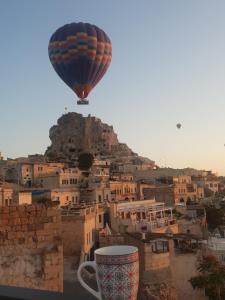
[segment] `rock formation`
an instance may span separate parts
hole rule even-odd
[[[51,127],[49,134],[50,139],[52,143],[44,153],[48,160],[68,161],[75,160],[81,152],[89,152],[96,156],[112,155],[113,156],[135,156],[135,153],[125,144],[119,142],[117,136],[112,127],[104,123],[99,119],[93,116],[83,117],[84,115],[72,112],[65,114],[58,119],[57,124]]]

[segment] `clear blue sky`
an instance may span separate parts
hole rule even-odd
[[[0,74],[1,111],[0,124],[0,149],[5,157],[16,157],[34,153],[43,153],[50,142],[48,135],[49,129],[63,113],[65,105],[71,111],[94,115],[113,126],[118,135],[119,140],[128,144],[135,152],[153,159],[159,164],[174,167],[191,167],[209,169],[225,175],[225,5],[225,1],[197,0],[140,0],[107,1],[103,0],[68,0],[24,1],[7,0],[1,1],[0,8],[1,63]],[[47,52],[48,42],[51,35],[59,26],[75,21],[83,21],[95,24],[107,32],[113,44],[113,60],[106,75],[89,96],[90,105],[85,107],[76,106],[76,98],[72,91],[60,80],[50,64]],[[183,127],[179,130],[175,127],[179,121]]]

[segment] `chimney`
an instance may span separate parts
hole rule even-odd
[[[142,236],[142,240],[146,240],[146,232],[141,232]]]

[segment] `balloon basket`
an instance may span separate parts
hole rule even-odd
[[[90,102],[86,99],[81,99],[77,101],[77,104],[80,105],[88,105],[89,103]]]

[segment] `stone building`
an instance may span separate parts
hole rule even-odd
[[[163,201],[166,205],[170,205],[174,206],[179,203],[186,204],[187,201],[192,202],[198,201],[204,197],[204,188],[197,183],[192,181],[191,176],[175,176],[171,177],[163,177],[158,180],[158,182],[152,183],[145,183],[139,182],[138,187],[138,192],[140,199],[148,199],[154,197],[158,201]]]
[[[92,203],[98,203],[111,202],[111,193],[110,189],[106,183],[106,185],[103,183],[98,183],[100,184],[94,183],[96,184],[92,184],[87,188],[81,188],[80,191],[80,201],[83,203],[91,204]]]
[[[62,210],[62,232],[64,252],[65,255],[78,255],[83,257],[83,261],[89,259],[91,254],[93,254],[95,243],[96,245],[96,230],[103,228],[104,224],[104,209],[96,205],[93,206],[78,206],[72,210]]]
[[[29,187],[31,187],[32,186],[34,182],[33,171],[33,164],[29,163],[22,163],[24,164],[19,164],[18,167],[19,177],[19,181],[21,185],[25,185]]]
[[[207,172],[203,172],[201,175],[197,176],[193,176],[192,179],[192,180],[205,189],[207,189],[213,192],[214,194],[218,192],[219,190],[219,180],[216,174],[215,174],[210,171],[205,171]]]
[[[137,200],[137,186],[136,182],[124,180],[110,180],[109,182],[109,186],[111,193],[111,200],[115,202],[116,201],[133,201]]]
[[[192,181],[191,176],[174,176],[173,178],[174,192],[175,199],[175,203],[180,203],[178,202],[185,203],[188,201],[196,201],[200,199],[203,199],[204,195],[204,189],[198,184]]]
[[[164,203],[157,202],[154,200],[141,200],[137,201],[123,203],[110,203],[110,222],[111,226],[114,231],[119,232],[121,228],[125,226],[128,232],[139,232],[143,231],[154,232],[164,232],[171,231],[175,233],[178,232],[178,225],[175,218],[173,217],[172,208],[170,207],[165,207]]]
[[[107,161],[102,161],[101,165],[100,162],[95,160],[91,168],[91,174],[94,179],[99,182],[102,181],[107,182],[109,180],[110,172],[110,166]]]
[[[8,188],[0,187],[0,202],[1,206],[7,206],[5,207],[13,205],[13,190],[10,188]]]
[[[4,166],[4,179],[7,181],[17,183],[23,186],[27,187],[40,186],[40,178],[43,176],[53,175],[60,171],[60,170],[64,168],[64,164],[63,163],[59,163],[53,162],[55,163],[39,162],[31,162],[27,159],[22,160],[18,159],[19,160],[15,160],[11,161],[12,160],[6,161],[6,162]]]
[[[37,162],[33,163],[33,177],[34,185],[38,184],[39,182],[39,177],[44,176],[42,175],[47,175],[54,174],[61,171],[61,170],[65,168],[65,164],[64,163],[54,162],[50,162],[36,163]]]
[[[66,207],[71,208],[78,205],[80,202],[80,189],[75,187],[76,188],[68,188],[48,189],[43,189],[33,190],[30,192],[32,196],[32,203],[39,203],[47,201],[51,201],[56,205],[60,207]]]
[[[0,184],[0,207],[7,206],[12,206],[17,204],[17,186],[9,183],[8,183],[5,182]]]
[[[137,161],[132,160],[128,163],[123,163],[119,165],[118,166],[118,171],[121,172],[128,173],[128,172],[132,173],[136,173],[138,171],[145,171],[154,169],[155,165],[155,162],[149,160],[149,162],[145,161],[146,162],[142,161],[139,162]]]
[[[77,168],[64,168],[54,173],[39,175],[36,179],[36,183],[43,188],[53,189],[64,188],[71,188],[78,187],[81,177],[81,171]]]
[[[53,201],[59,201],[59,205],[62,206],[74,207],[80,203],[80,189],[78,188],[64,188],[59,189],[52,189],[50,192],[50,200]]]
[[[32,192],[30,191],[20,191],[18,194],[18,205],[31,205],[32,203]]]
[[[165,184],[154,184],[138,183],[138,197],[141,199],[150,199],[154,198],[157,202],[162,202],[169,206],[174,206],[175,203],[174,190],[173,186]]]

